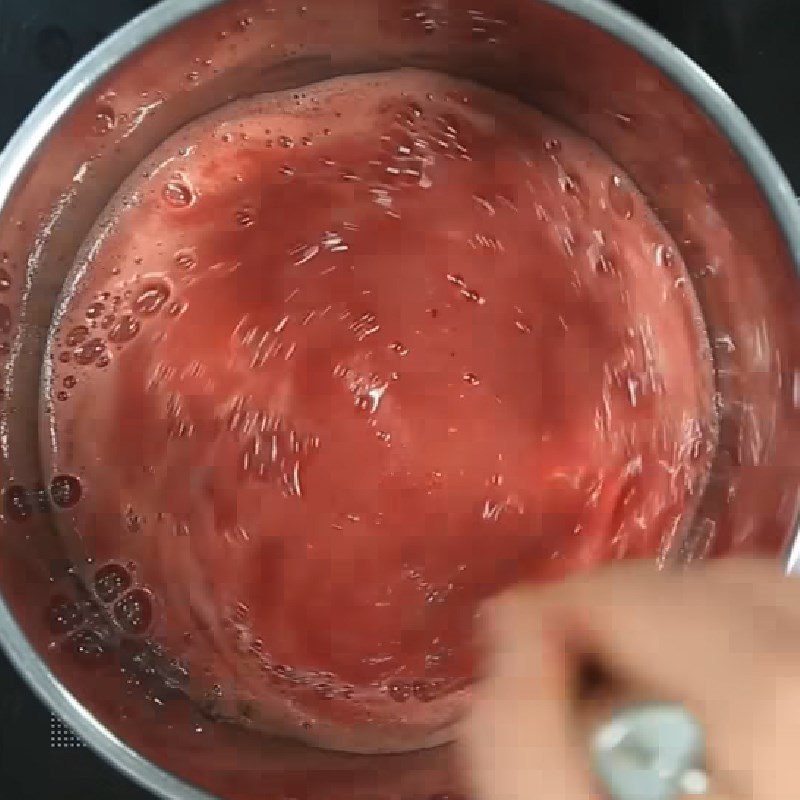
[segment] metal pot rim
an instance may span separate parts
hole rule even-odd
[[[788,245],[794,262],[800,272],[800,209],[790,183],[760,135],[733,101],[706,72],[674,45],[632,15],[604,0],[539,0],[593,24],[615,37],[654,64],[701,107],[730,141],[755,178],[772,211]],[[82,96],[106,74],[158,35],[188,18],[219,4],[223,0],[164,0],[107,38],[72,68],[39,103],[0,154],[0,212],[5,207],[16,183],[46,137]],[[189,785],[145,759],[103,726],[55,677],[22,632],[5,602],[0,596],[0,647],[39,698],[100,756],[149,791],[168,800],[214,800],[209,794]],[[800,561],[800,548],[796,544],[789,562]]]

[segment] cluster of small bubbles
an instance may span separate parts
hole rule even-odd
[[[630,189],[619,175],[613,175],[609,181],[608,190],[609,203],[613,211],[619,216],[624,219],[632,219],[634,212],[634,200]]]
[[[175,175],[163,185],[161,195],[166,203],[175,208],[185,208],[191,206],[194,201],[194,194],[192,189],[183,177]]]
[[[95,135],[102,136],[108,134],[116,127],[117,121],[116,113],[112,107],[108,105],[101,105],[96,108],[92,130]]]
[[[83,623],[85,618],[82,607],[78,602],[59,593],[51,598],[46,611],[46,619],[50,632],[56,636],[67,634],[75,630]]]
[[[93,583],[95,593],[102,603],[110,603],[116,600],[120,595],[132,586],[132,577],[130,573],[123,565],[112,563],[100,568],[95,574]]]
[[[79,478],[73,475],[68,475],[58,475],[53,478],[50,485],[50,495],[55,505],[61,508],[69,508],[73,507],[80,501],[82,494],[82,486]]]
[[[448,282],[459,289],[459,293],[469,302],[473,302],[479,305],[484,305],[486,301],[484,297],[477,291],[467,286],[465,280],[460,274],[448,273],[446,276]]]
[[[124,516],[125,528],[132,533],[138,533],[141,528],[141,520],[133,508],[129,506],[125,511]]]
[[[76,363],[82,366],[87,366],[100,361],[105,352],[105,344],[101,338],[94,337],[82,343],[75,351],[74,356]]]
[[[441,682],[433,680],[418,680],[413,682],[412,687],[412,693],[415,699],[423,703],[431,702],[438,697],[441,691]]]
[[[561,142],[558,138],[551,138],[544,141],[543,147],[546,152],[550,154],[555,154],[560,152],[562,147]]]
[[[23,486],[17,485],[11,485],[6,488],[4,494],[4,505],[6,516],[10,519],[17,522],[22,522],[30,518],[33,512],[33,507],[30,501],[27,490]]]
[[[480,381],[478,377],[473,373],[466,373],[462,376],[464,381],[470,385],[475,386],[479,385]]]
[[[470,19],[472,39],[478,42],[484,42],[491,45],[497,44],[500,31],[509,25],[506,20],[487,16],[486,12],[480,10],[472,9],[467,12]]]
[[[235,214],[235,221],[237,225],[243,228],[247,228],[252,227],[255,223],[255,215],[252,209],[240,209]]]
[[[172,317],[175,317],[181,314],[188,307],[186,303],[180,303],[176,301],[170,304],[167,308],[167,314]]]
[[[294,147],[294,142],[292,138],[286,135],[282,135],[278,137],[278,143],[282,148],[290,149]]]
[[[123,344],[132,340],[139,332],[141,328],[141,323],[136,318],[129,314],[124,314],[110,331],[108,337],[110,342],[117,344]]]
[[[430,35],[434,34],[440,28],[441,24],[432,14],[430,9],[424,7],[422,8],[410,8],[404,11],[402,15],[403,20],[414,24],[420,27],[425,34]]]

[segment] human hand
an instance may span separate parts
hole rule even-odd
[[[654,574],[652,562],[624,563],[550,587],[520,587],[491,602],[482,614],[482,630],[488,650],[487,672],[463,731],[462,751],[478,800],[581,800],[598,795],[588,759],[588,737],[600,714],[633,700],[683,703],[703,724],[707,735],[708,765],[714,793],[755,800],[792,800],[798,795],[794,745],[800,738],[800,583],[782,577],[778,564],[735,559],[704,564],[682,572]]]

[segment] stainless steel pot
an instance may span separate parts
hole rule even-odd
[[[354,757],[320,752],[209,722],[179,700],[165,704],[149,689],[130,691],[130,684],[147,682],[140,654],[102,654],[90,670],[70,657],[48,624],[46,606],[62,581],[70,579],[48,512],[35,506],[40,490],[37,402],[44,339],[56,298],[82,238],[119,183],[160,140],[187,121],[229,99],[251,93],[298,86],[330,76],[409,64],[443,70],[510,92],[553,113],[598,141],[637,181],[680,246],[702,305],[714,349],[722,429],[715,471],[689,536],[670,547],[670,557],[685,561],[727,550],[777,552],[791,541],[797,515],[800,441],[800,298],[796,270],[800,263],[800,214],[791,188],[761,139],[727,96],[690,59],[636,20],[603,0],[310,0],[307,5],[282,0],[166,0],[103,43],[58,83],[23,125],[0,158],[0,344],[4,381],[0,434],[5,502],[0,537],[0,640],[5,651],[39,696],[102,756],[143,785],[165,798],[361,797],[429,797],[459,789],[450,748],[398,757]]]

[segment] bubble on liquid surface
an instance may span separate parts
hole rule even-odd
[[[675,256],[672,248],[667,245],[659,245],[656,249],[656,262],[659,267],[666,268],[668,269],[673,267],[675,263]]]
[[[403,343],[399,341],[394,341],[389,345],[389,349],[401,356],[406,356],[410,350],[406,347]]]
[[[631,189],[626,180],[618,175],[612,175],[609,181],[608,188],[608,195],[609,203],[613,211],[620,217],[627,220],[632,218],[634,213],[634,200]]]
[[[614,263],[610,256],[602,252],[598,253],[594,261],[594,267],[596,272],[601,275],[611,275],[614,271]]]
[[[59,475],[53,478],[50,488],[50,494],[54,503],[61,508],[70,508],[75,506],[79,502],[82,495],[82,488],[80,479],[73,475]]]
[[[175,254],[175,263],[180,269],[188,271],[194,268],[197,264],[197,259],[196,252],[191,248],[185,248],[178,250]]]
[[[114,615],[117,621],[124,631],[132,635],[144,635],[148,630],[153,620],[152,596],[148,590],[141,588],[136,588],[124,595],[114,606]]]
[[[195,196],[191,186],[182,176],[173,176],[170,180],[166,182],[162,188],[161,196],[166,203],[170,206],[177,209],[187,208],[193,204]]]
[[[105,305],[99,301],[91,304],[88,307],[85,315],[87,319],[93,320],[101,316],[105,309]]]
[[[170,297],[170,288],[164,281],[151,281],[141,290],[134,303],[133,308],[134,312],[141,316],[151,316],[158,313]]]
[[[67,345],[70,347],[74,347],[78,345],[88,337],[90,332],[87,326],[82,325],[74,327],[68,332],[65,340]]]
[[[246,208],[237,211],[234,216],[235,221],[238,226],[244,228],[249,228],[254,226],[256,218],[255,213],[252,209]]]
[[[399,680],[388,683],[387,690],[389,695],[394,702],[403,703],[410,699],[412,695],[412,687],[410,683],[406,681]]]
[[[95,592],[100,600],[105,603],[109,603],[115,600],[132,585],[132,578],[128,570],[120,564],[112,563],[104,566],[97,571],[94,578],[94,586]]]
[[[9,274],[7,270],[0,268],[0,292],[8,291],[11,285],[11,279]]]
[[[552,155],[560,152],[562,148],[561,141],[557,138],[549,138],[543,143],[543,147],[546,152]]]
[[[564,172],[559,179],[559,183],[563,192],[570,195],[575,196],[580,193],[580,180],[575,176]]]
[[[4,506],[6,515],[12,520],[18,522],[22,522],[30,518],[33,512],[33,507],[30,501],[27,490],[23,487],[18,485],[13,485],[6,488],[4,495]]]
[[[95,666],[105,663],[112,650],[103,637],[96,631],[88,629],[80,629],[68,637],[67,644],[68,649],[76,660],[84,666]]]

